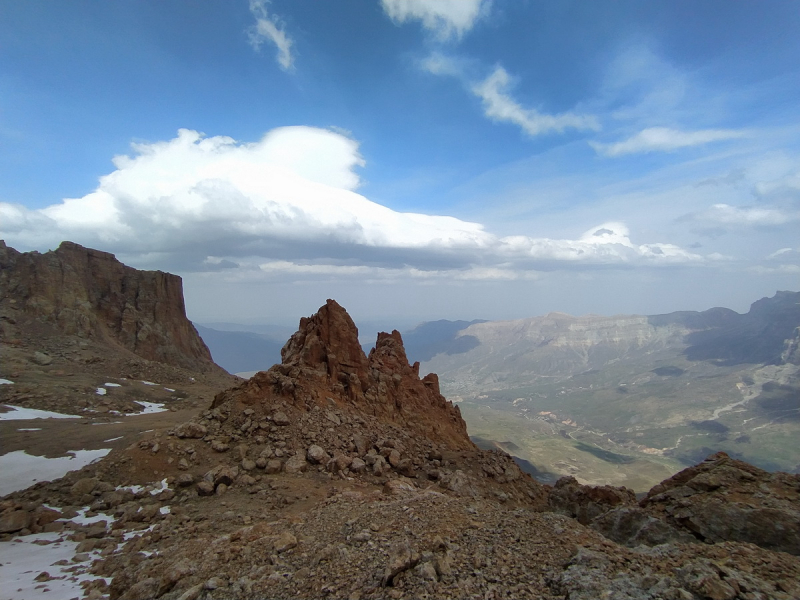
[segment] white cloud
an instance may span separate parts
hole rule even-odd
[[[787,247],[778,250],[772,253],[765,258],[770,259],[775,259],[784,257],[792,253],[796,252],[794,249]]]
[[[420,67],[425,71],[435,75],[450,76],[460,77],[462,70],[459,61],[450,57],[444,55],[438,52],[434,52],[420,62]]]
[[[250,0],[250,10],[257,21],[250,31],[250,43],[257,51],[266,40],[272,43],[278,48],[277,60],[282,69],[286,71],[292,68],[294,61],[292,50],[293,41],[285,32],[279,19],[274,15],[270,15],[267,10],[268,0]]]
[[[655,152],[668,152],[682,148],[708,144],[713,142],[744,137],[744,132],[732,130],[712,129],[693,131],[684,131],[662,127],[653,127],[645,129],[623,141],[611,144],[604,144],[596,142],[589,143],[598,153],[612,157],[628,154]]]
[[[723,203],[719,203],[697,216],[702,219],[726,225],[753,226],[760,226],[781,225],[794,221],[800,220],[800,213],[788,211],[773,207],[737,207]]]
[[[528,135],[535,136],[553,131],[561,132],[569,128],[580,130],[596,130],[600,128],[597,119],[590,115],[581,115],[569,112],[556,115],[543,114],[534,109],[526,109],[512,99],[508,93],[511,78],[503,67],[498,66],[491,75],[481,82],[473,85],[472,90],[483,102],[485,115],[492,120],[510,122],[520,126]]]
[[[420,20],[425,28],[435,33],[440,39],[445,40],[453,36],[460,37],[472,28],[479,18],[487,13],[491,4],[491,0],[381,0],[381,4],[386,14],[394,21],[401,24],[409,20]]]
[[[364,165],[356,141],[338,132],[308,127],[284,127],[269,132],[256,143],[241,143],[225,136],[205,137],[192,130],[180,130],[176,138],[161,142],[133,144],[133,155],[114,157],[115,171],[100,178],[98,187],[84,197],[67,199],[36,211],[0,202],[0,237],[22,249],[55,247],[63,239],[122,254],[133,264],[157,268],[235,272],[323,277],[336,273],[350,276],[447,277],[457,279],[503,279],[528,277],[532,270],[616,265],[702,264],[703,257],[668,243],[633,244],[626,226],[613,221],[593,228],[575,240],[493,235],[478,223],[464,221],[454,217],[396,212],[357,193],[359,178],[355,170]]]

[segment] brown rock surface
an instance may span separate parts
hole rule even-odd
[[[145,359],[198,371],[211,371],[219,369],[212,361],[209,351],[186,316],[180,276],[158,271],[140,271],[124,265],[111,254],[83,247],[71,242],[63,242],[57,250],[41,254],[37,252],[20,253],[0,241],[0,315],[12,326],[0,329],[4,335],[13,334],[13,326],[30,317],[52,325],[65,334],[118,345]]]
[[[710,456],[703,462],[680,472],[651,489],[640,503],[649,513],[691,533],[700,540],[709,542],[732,541],[749,542],[765,548],[800,555],[800,474],[769,473],[747,463],[733,459],[721,452]]]
[[[458,407],[447,401],[440,393],[436,375],[430,374],[420,380],[417,364],[409,365],[399,332],[378,334],[376,346],[367,358],[358,341],[358,330],[347,312],[333,300],[328,300],[314,316],[301,319],[299,329],[289,340],[282,350],[282,363],[257,374],[250,380],[217,396],[211,408],[229,405],[233,416],[249,407],[264,409],[285,404],[301,412],[307,412],[315,406],[322,408],[336,408],[352,413],[372,416],[386,424],[392,424],[442,444],[451,449],[474,450]],[[282,409],[272,417],[276,425],[288,425],[288,418]]]
[[[791,600],[800,596],[800,557],[768,548],[775,536],[737,542],[749,514],[725,513],[729,506],[772,511],[772,521],[790,527],[797,505],[798,477],[767,473],[719,454],[654,488],[640,506],[626,488],[581,486],[566,478],[553,490],[530,479],[503,451],[480,451],[471,444],[457,409],[438,394],[434,377],[421,378],[407,362],[399,334],[382,334],[369,358],[358,348],[356,328],[342,308],[331,301],[313,317],[306,319],[284,349],[283,363],[221,394],[188,425],[176,420],[58,481],[37,484],[0,502],[0,517],[37,526],[59,514],[73,520],[85,501],[109,526],[62,522],[71,539],[81,542],[81,553],[102,547],[102,554],[91,566],[92,573],[112,580],[86,592],[86,597],[187,599],[254,599],[515,598],[538,600],[613,598],[633,600],[726,598]],[[727,531],[705,522],[715,505],[730,520]],[[689,543],[687,524],[710,531],[703,543]],[[43,502],[62,511],[43,513]],[[1,533],[0,540],[26,533]],[[798,538],[789,530],[789,544]]]

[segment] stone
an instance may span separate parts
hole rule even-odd
[[[277,411],[273,416],[272,420],[275,425],[282,426],[287,426],[290,424],[290,420],[288,416],[282,411]]]
[[[415,477],[416,473],[415,468],[413,462],[409,458],[405,458],[400,460],[396,467],[397,471],[402,475],[406,477]]]
[[[33,355],[33,362],[39,365],[44,366],[50,365],[52,362],[52,358],[48,355],[37,350]]]
[[[183,424],[182,424],[175,428],[175,435],[179,438],[199,439],[204,437],[208,431],[207,427],[201,424],[193,422],[188,422]]]
[[[388,461],[391,466],[396,468],[399,464],[401,460],[400,452],[396,449],[392,449],[388,454]]]
[[[214,440],[211,445],[212,450],[221,453],[228,451],[230,449],[229,445],[219,440]]]
[[[342,471],[350,467],[352,463],[353,459],[346,455],[341,453],[337,453],[329,462],[327,466],[328,470],[332,472],[337,472]]]
[[[308,448],[307,453],[307,457],[308,461],[312,464],[327,464],[331,457],[318,445],[313,445]]]
[[[0,518],[0,533],[12,533],[20,531],[30,526],[31,522],[31,514],[24,510],[16,510],[3,514]]]
[[[390,479],[384,484],[383,493],[389,495],[403,495],[416,492],[416,489],[413,484],[402,479]]]
[[[284,463],[283,468],[286,473],[293,474],[299,473],[304,471],[308,468],[308,463],[302,453],[297,453],[291,457]]]
[[[272,459],[267,462],[265,468],[265,474],[272,474],[281,473],[283,466],[281,461],[277,459]]]
[[[159,580],[154,578],[147,578],[138,582],[131,587],[123,594],[119,598],[119,600],[150,600],[157,597],[160,586]]]
[[[389,467],[385,460],[382,456],[379,455],[375,457],[374,462],[372,466],[372,472],[374,475],[379,477],[383,475],[388,471]]]
[[[366,469],[366,463],[362,459],[358,458],[354,458],[351,463],[349,468],[351,472],[358,474],[364,473]]]
[[[431,562],[424,562],[416,566],[415,570],[418,576],[422,579],[428,581],[438,581],[438,575],[436,570],[434,566]]]
[[[75,482],[70,489],[71,494],[76,497],[81,497],[87,494],[91,494],[99,482],[98,478],[83,478]]]
[[[298,544],[297,538],[291,533],[287,531],[283,531],[273,542],[273,549],[279,554],[296,547]]]
[[[411,548],[407,541],[396,543],[390,550],[388,560],[380,583],[384,587],[394,584],[394,578],[401,573],[415,567],[418,563],[420,559],[420,554]]]
[[[186,487],[191,486],[194,482],[194,478],[191,474],[187,473],[183,473],[178,476],[176,480],[176,484],[180,487]]]
[[[202,592],[204,587],[204,583],[199,583],[189,588],[180,595],[176,600],[197,600]]]
[[[255,469],[256,467],[256,462],[250,459],[245,458],[241,461],[240,465],[243,470],[247,471],[251,471]]]
[[[213,476],[213,483],[216,487],[222,484],[229,486],[235,481],[239,473],[237,467],[232,467],[225,465],[221,465],[212,470]]]
[[[353,442],[355,446],[357,453],[359,457],[363,457],[367,452],[370,448],[371,445],[368,439],[362,435],[358,434],[353,437]]]
[[[199,496],[208,496],[213,495],[215,491],[215,487],[213,483],[205,480],[198,482],[196,488]]]

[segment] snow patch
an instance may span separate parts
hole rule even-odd
[[[144,380],[141,380],[141,383],[145,385],[154,386],[159,385],[156,383]]]
[[[34,598],[45,598],[49,600],[67,600],[81,597],[85,594],[80,582],[102,579],[89,573],[93,561],[101,557],[99,551],[90,552],[88,561],[80,563],[71,562],[79,543],[66,540],[53,533],[42,533],[16,538],[11,541],[0,544],[0,579],[3,583],[2,600],[30,600]],[[41,572],[47,572],[54,579],[44,582],[34,580]],[[64,565],[53,565],[59,561],[65,561]],[[110,578],[105,578],[106,583],[110,585]]]
[[[105,395],[107,394],[107,390],[106,389],[102,387],[98,387],[97,389],[96,387],[96,394],[99,395]]]
[[[17,431],[41,431],[41,428],[18,428]]]
[[[0,480],[0,496],[4,496],[13,492],[24,489],[40,481],[48,481],[62,477],[69,471],[76,470],[101,458],[110,452],[110,448],[97,450],[83,450],[69,451],[70,456],[51,458],[30,455],[22,450],[13,452],[0,456],[0,472],[2,476]]]
[[[133,416],[145,414],[150,414],[155,413],[164,412],[168,410],[163,404],[149,402],[138,400],[136,402],[144,407],[142,411],[137,413],[127,413],[126,416]]]
[[[0,379],[0,385],[6,385],[13,384],[13,382],[9,380],[1,378]]]
[[[58,419],[73,418],[81,418],[77,415],[69,415],[43,410],[33,409],[9,405],[3,405],[13,410],[8,412],[0,413],[0,420],[20,420],[39,419],[54,418]]]
[[[121,387],[121,384],[109,382],[107,382],[103,384],[106,387]]]

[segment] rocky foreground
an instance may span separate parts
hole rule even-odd
[[[0,527],[4,541],[44,530],[78,542],[79,557],[98,578],[83,585],[88,598],[184,600],[242,598],[526,598],[735,599],[800,598],[800,476],[765,472],[720,453],[658,485],[639,501],[627,488],[583,486],[566,477],[550,489],[523,474],[507,454],[479,450],[471,443],[457,407],[442,398],[435,375],[419,378],[418,365],[409,365],[398,333],[380,334],[375,349],[366,357],[359,345],[355,325],[341,306],[330,300],[285,344],[282,363],[220,394],[194,420],[145,435],[140,441],[56,482],[39,484],[3,500]],[[75,518],[81,506],[103,521],[88,525]],[[40,574],[42,598],[53,573]]]

